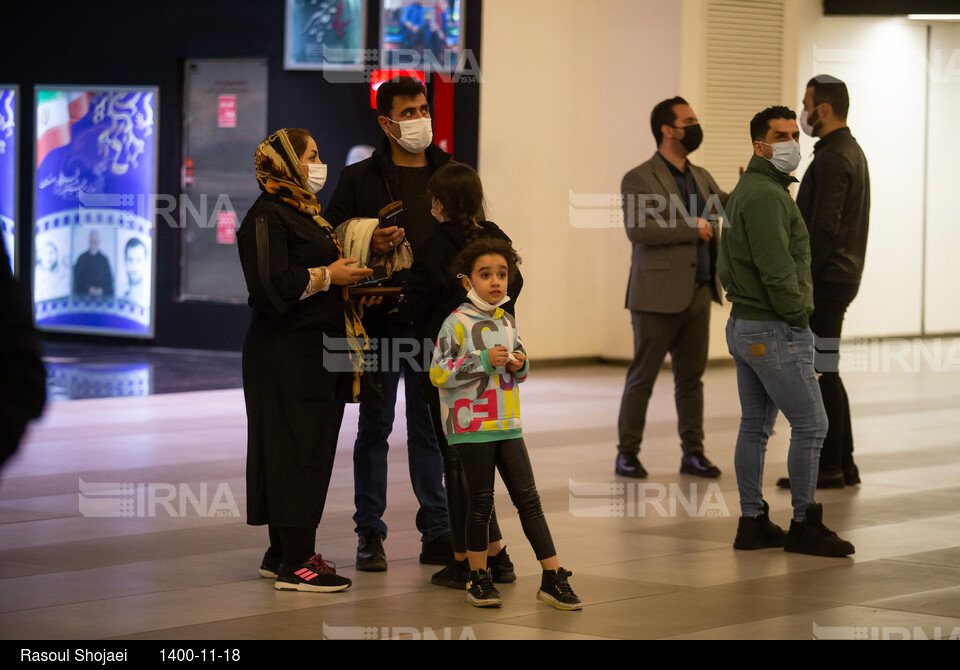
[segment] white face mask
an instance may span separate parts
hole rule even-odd
[[[307,174],[305,188],[309,191],[315,193],[320,191],[323,187],[325,183],[327,175],[327,164],[312,164],[301,164]]]
[[[418,154],[424,151],[431,144],[433,139],[432,126],[431,118],[423,117],[416,119],[398,122],[390,120],[399,125],[401,133],[400,138],[396,137],[391,134],[397,141],[399,145],[411,154]]]
[[[787,141],[771,144],[760,142],[772,147],[773,151],[772,159],[768,159],[778,170],[786,174],[790,174],[798,168],[802,157],[799,143],[794,140],[787,140]]]
[[[431,208],[431,215],[435,218],[438,223],[443,223],[445,220],[443,212],[442,206],[438,200],[434,199],[433,202],[434,203]]]
[[[800,116],[799,123],[802,130],[806,135],[811,137],[815,137],[815,127],[809,123],[809,115],[806,109],[803,109]]]
[[[474,306],[481,311],[490,312],[501,306],[510,300],[510,296],[506,295],[494,305],[482,299],[477,293],[475,288],[471,287],[467,293],[467,297]],[[470,279],[462,274],[458,274],[457,277],[461,279]]]

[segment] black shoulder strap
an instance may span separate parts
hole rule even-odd
[[[262,214],[255,219],[259,278],[264,292],[272,305],[281,315],[290,309],[276,291],[270,281],[269,262],[269,239],[266,219]]]

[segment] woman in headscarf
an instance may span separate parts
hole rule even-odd
[[[269,136],[256,150],[256,177],[262,193],[246,215],[237,234],[239,252],[253,313],[243,349],[243,387],[248,420],[247,485],[247,512],[249,525],[268,525],[270,544],[259,571],[262,576],[274,579],[277,590],[328,592],[346,589],[352,584],[315,550],[316,536],[328,489],[345,402],[355,401],[359,394],[363,352],[368,345],[354,302],[346,299],[342,288],[369,276],[374,270],[352,267],[358,259],[343,257],[342,242],[333,227],[322,218],[316,195],[326,179],[326,166],[319,159],[316,142],[305,129],[283,129]],[[371,255],[385,254],[394,247],[381,235],[373,234]],[[338,340],[325,348],[326,337]]]

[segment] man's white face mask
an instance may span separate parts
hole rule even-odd
[[[420,118],[404,121],[395,121],[391,120],[391,122],[399,125],[401,133],[400,138],[392,135],[397,141],[399,145],[411,154],[418,154],[426,150],[433,140],[432,121],[428,116]]]

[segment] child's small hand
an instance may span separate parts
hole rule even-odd
[[[522,353],[515,351],[509,356],[513,360],[509,360],[506,366],[510,372],[517,372],[521,370],[527,357]]]
[[[505,346],[495,346],[488,350],[488,358],[489,362],[492,367],[503,367],[508,363],[510,352]]]

